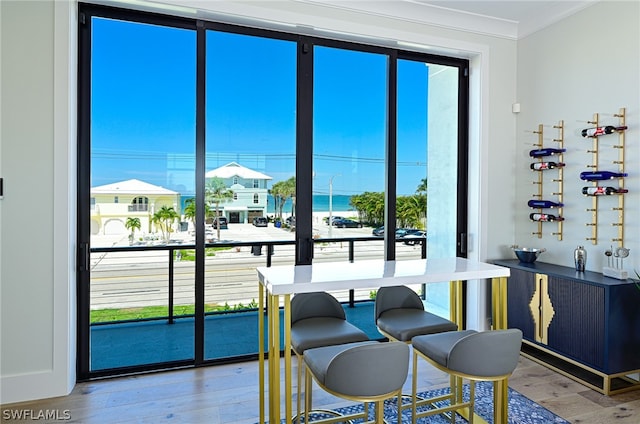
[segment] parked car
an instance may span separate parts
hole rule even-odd
[[[419,244],[424,240],[426,239],[426,232],[420,230],[415,232],[408,234],[403,237],[402,238],[403,243],[407,245],[412,245]]]
[[[332,222],[335,222],[337,220],[341,220],[346,218],[339,216],[332,216],[331,218]],[[324,217],[323,220],[327,226],[329,223],[329,217]]]
[[[285,223],[290,227],[295,227],[296,223],[296,219],[295,216],[290,216],[286,218]]]
[[[373,236],[382,237],[384,236],[384,226],[380,226],[382,227],[378,227],[371,231]]]
[[[218,229],[218,225],[220,229],[227,229],[228,227],[228,222],[226,217],[220,216],[219,217],[215,217],[213,220],[213,224],[212,225],[214,229]]]
[[[260,217],[254,217],[252,223],[253,221],[253,225],[257,227],[267,227],[268,225],[268,221],[266,217],[258,216]]]
[[[399,241],[404,241],[405,238],[421,231],[421,230],[416,229],[412,228],[400,228],[396,230],[396,240]]]
[[[395,232],[395,238],[397,239],[401,239],[408,235],[421,231],[417,229],[398,228]],[[372,232],[372,235],[379,237],[383,237],[385,232],[384,227],[385,226],[383,226],[375,228]]]
[[[362,223],[349,219],[340,219],[336,220],[333,220],[333,226],[340,228],[361,228],[363,227]]]

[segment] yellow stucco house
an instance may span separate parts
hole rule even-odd
[[[135,179],[123,181],[91,188],[91,235],[117,235],[129,233],[125,226],[127,218],[136,217],[140,219],[141,225],[141,231],[151,233],[155,231],[151,218],[162,206],[172,207],[180,216],[180,193]]]

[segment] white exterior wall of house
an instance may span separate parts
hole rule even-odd
[[[45,0],[36,2],[0,1],[0,171],[4,181],[4,197],[0,202],[0,404],[66,395],[75,384],[76,334],[75,262],[76,218],[76,114],[77,2]],[[520,132],[535,124],[560,119],[589,119],[590,114],[627,106],[631,140],[638,140],[640,97],[638,92],[639,2],[601,2],[522,41],[381,16],[344,11],[315,2],[245,2],[241,1],[193,2],[194,8],[207,4],[212,12],[283,22],[382,39],[418,43],[468,56],[471,60],[470,185],[470,257],[480,259],[507,257],[502,247],[513,244],[519,232],[523,237],[529,226],[521,207],[520,189],[526,173]],[[566,258],[566,252],[585,242],[583,228],[575,232],[567,232],[557,258]],[[636,234],[640,219],[637,195],[628,202],[626,221],[633,225],[628,234]],[[626,95],[601,89],[595,96],[572,97],[576,90],[588,93],[594,88],[612,85],[630,88]],[[484,299],[470,286],[470,306],[481,308]],[[639,169],[637,144],[629,153],[629,169]],[[639,193],[638,173],[629,179],[628,187]],[[521,119],[512,113],[511,103],[522,102]],[[629,258],[629,267],[640,269],[640,254]],[[611,80],[608,66],[626,70]],[[614,48],[625,53],[608,57],[602,53]],[[572,87],[568,94],[557,92],[556,87]],[[28,208],[36,195],[39,207]],[[639,252],[637,239],[630,251]],[[552,56],[545,51],[553,48]]]

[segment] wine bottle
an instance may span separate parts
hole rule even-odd
[[[625,126],[602,126],[593,128],[583,129],[581,133],[583,137],[597,137],[601,135],[611,134],[615,132],[622,131],[626,130],[629,127]]]
[[[587,196],[593,196],[608,195],[628,193],[627,189],[612,187],[608,186],[608,187],[599,186],[597,187],[582,187],[582,193]]]
[[[539,208],[537,209],[546,208],[560,208],[564,206],[564,204],[562,203],[545,200],[537,200],[533,199],[528,201],[528,206],[532,208]]]
[[[583,180],[591,181],[606,180],[617,178],[627,177],[629,175],[626,173],[619,173],[607,171],[584,171],[586,172],[581,172],[580,177]]]
[[[557,168],[566,166],[565,165],[565,164],[561,162],[536,162],[538,163],[533,163],[530,165],[530,169],[533,170],[540,171],[544,170]]]
[[[543,148],[541,149],[531,150],[529,153],[530,157],[539,157],[556,155],[566,151],[566,149],[547,148]]]
[[[562,217],[549,214],[533,213],[530,214],[530,219],[533,221],[549,222],[556,221],[562,221],[565,219]]]

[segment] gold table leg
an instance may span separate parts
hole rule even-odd
[[[280,314],[279,310],[280,296],[267,293],[267,326],[268,352],[268,383],[269,423],[280,423],[281,392],[280,377]],[[283,297],[284,303],[283,331],[285,347],[284,351],[285,397],[285,411],[287,424],[292,423],[292,371],[292,362],[290,346],[290,321],[291,317],[290,302],[290,294]],[[259,351],[259,383],[261,392],[260,397],[260,424],[264,424],[264,394],[265,390],[264,371],[265,365],[263,344],[265,339],[265,331],[262,318],[259,322],[259,338],[260,342]],[[261,318],[264,310],[263,300],[264,296],[263,286],[260,286],[259,291],[260,298],[259,305],[259,313]]]
[[[492,278],[492,321],[494,329],[507,329],[507,278],[505,277]]]
[[[268,331],[269,347],[269,409],[270,423],[278,423],[280,419],[280,368],[279,341],[280,337],[279,324],[279,295],[269,295],[268,308],[268,313],[269,327]]]
[[[264,288],[262,284],[259,285],[258,324],[258,332],[259,354],[258,358],[259,362],[259,424],[265,424],[265,377],[264,375],[265,371],[264,344],[265,340],[264,311]]]
[[[450,320],[458,325],[458,330],[463,330],[465,326],[463,320],[463,282],[459,280],[457,281],[450,281]]]
[[[494,329],[499,330],[508,328],[507,317],[507,277],[492,278],[492,320]],[[494,382],[494,423],[506,423],[508,416],[508,379],[505,379]]]
[[[284,297],[284,315],[283,317],[284,321],[283,325],[284,337],[284,350],[285,396],[285,409],[286,423],[289,424],[292,422],[292,373],[291,350],[291,322],[290,295],[286,294]]]
[[[493,423],[507,423],[508,415],[508,379],[499,380],[494,383],[494,416]]]

